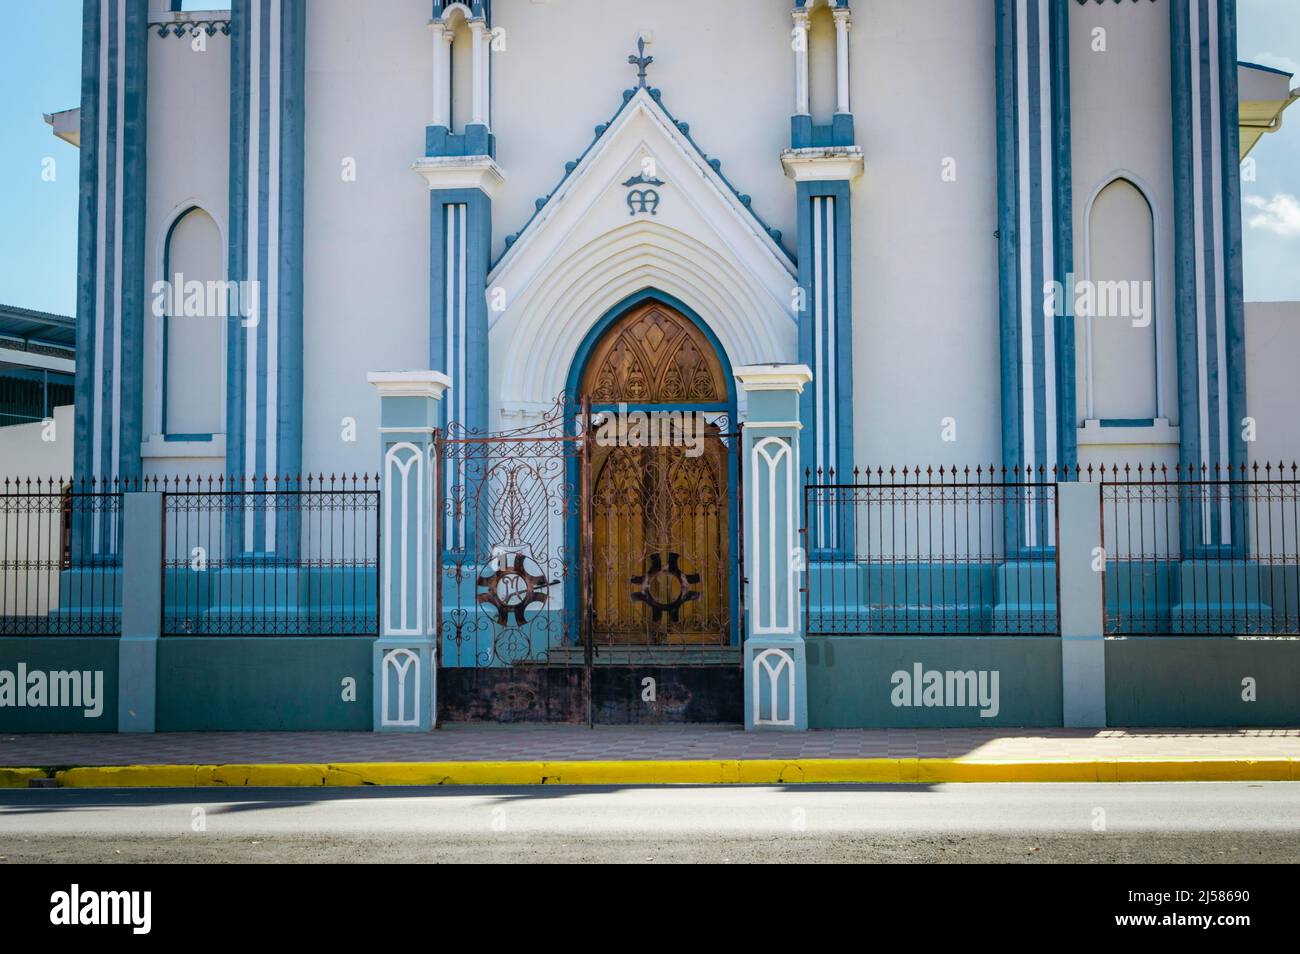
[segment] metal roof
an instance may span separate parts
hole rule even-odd
[[[0,341],[18,339],[25,345],[50,346],[76,351],[76,323],[75,318],[8,305],[0,304]]]

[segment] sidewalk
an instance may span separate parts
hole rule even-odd
[[[408,734],[309,732],[0,735],[0,786],[26,786],[30,778],[53,778],[61,785],[254,785],[632,783],[942,782],[947,781],[1300,780],[1300,729],[1015,730],[977,729],[812,731],[804,733],[747,733],[733,726],[622,727],[451,725],[430,733]]]

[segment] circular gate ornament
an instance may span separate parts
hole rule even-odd
[[[631,578],[630,582],[636,586],[631,595],[632,600],[646,603],[652,610],[654,622],[659,622],[666,612],[670,622],[678,622],[681,608],[685,603],[700,599],[702,593],[690,587],[700,584],[700,575],[695,573],[685,573],[679,566],[680,556],[677,552],[669,552],[667,567],[663,564],[660,554],[652,553],[649,557],[649,566],[645,574]],[[666,577],[668,594],[675,594],[671,600],[664,601],[656,597],[653,584]]]
[[[532,604],[545,604],[548,598],[545,590],[550,584],[540,572],[531,572],[530,567],[540,570],[533,561],[528,560],[523,553],[515,553],[512,563],[497,566],[493,572],[480,574],[475,582],[481,591],[474,597],[484,612],[493,617],[495,624],[502,626],[510,626],[512,616],[515,627],[524,627],[527,622],[526,614]]]

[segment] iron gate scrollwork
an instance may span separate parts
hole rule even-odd
[[[626,678],[668,666],[738,666],[741,580],[739,437],[724,414],[710,414],[691,445],[639,446],[604,439],[603,421],[585,398],[580,403],[562,399],[533,422],[511,431],[478,433],[451,423],[434,442],[437,503],[439,706],[450,720],[593,721],[593,671],[598,666],[607,677],[621,666]]]
[[[438,549],[441,554],[440,663],[445,667],[511,667],[574,663],[574,651],[583,645],[581,615],[565,596],[582,572],[578,554],[565,546],[566,525],[581,509],[582,408],[559,402],[537,422],[508,432],[477,433],[452,422],[438,440]]]

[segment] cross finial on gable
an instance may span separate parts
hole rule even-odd
[[[638,54],[628,56],[628,64],[638,67],[638,88],[647,88],[647,68],[654,62],[654,56],[645,56],[645,36],[638,36],[637,46]]]

